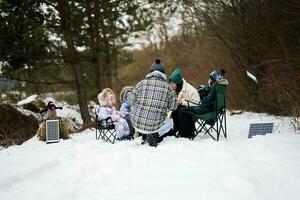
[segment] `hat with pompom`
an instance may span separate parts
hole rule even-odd
[[[209,78],[212,82],[215,82],[224,78],[225,72],[225,70],[223,69],[219,71],[216,71],[216,70],[210,73]]]
[[[152,72],[156,70],[161,72],[164,73],[165,73],[165,67],[163,63],[161,63],[161,60],[157,58],[153,64],[152,63],[150,72]]]

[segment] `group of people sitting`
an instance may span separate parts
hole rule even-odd
[[[158,58],[151,66],[150,73],[134,87],[124,87],[120,94],[120,98],[121,106],[119,112],[115,107],[115,97],[114,93],[111,89],[107,88],[98,94],[99,106],[96,111],[99,119],[106,119],[110,117],[115,125],[116,135],[118,140],[130,139],[138,136],[142,136],[142,144],[149,143],[150,146],[156,147],[158,143],[162,141],[165,136],[172,136],[189,138],[193,138],[195,129],[195,125],[191,113],[204,114],[214,110],[214,103],[216,96],[216,84],[228,85],[228,81],[224,78],[225,70],[213,71],[209,76],[208,87],[201,85],[198,90],[196,89],[183,78],[179,68],[175,69],[168,79],[165,73],[165,66]],[[215,123],[213,121],[207,123]]]

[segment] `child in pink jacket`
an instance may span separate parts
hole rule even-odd
[[[101,93],[98,94],[98,100],[100,105],[97,109],[97,113],[99,120],[106,119],[110,117],[111,117],[112,121],[115,126],[116,134],[117,139],[120,140],[126,139],[130,139],[131,135],[130,134],[130,130],[128,124],[124,118],[125,114],[116,110],[115,106],[115,96],[113,92],[110,88],[104,88]]]

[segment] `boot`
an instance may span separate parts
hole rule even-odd
[[[149,146],[156,147],[157,147],[158,139],[159,135],[158,137],[158,133],[154,133],[152,134],[147,134],[147,140],[149,144]]]
[[[142,136],[142,140],[141,144],[143,145],[147,143],[147,135],[145,134],[141,134]]]

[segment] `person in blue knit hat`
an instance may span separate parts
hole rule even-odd
[[[214,106],[213,102],[215,101],[216,97],[216,84],[227,85],[228,85],[228,81],[225,79],[224,80],[225,70],[220,70],[222,71],[214,71],[210,73],[208,83],[209,84],[208,89],[207,95],[202,98],[202,103],[198,106],[191,107],[187,107],[183,109],[182,110],[180,121],[183,127],[183,134],[188,135],[194,134],[195,129],[195,125],[191,126],[185,126],[185,124],[189,122],[189,116],[191,119],[191,115],[190,112],[192,112],[196,114],[203,114],[211,112],[214,110]],[[210,121],[209,124],[213,125],[216,121]]]

